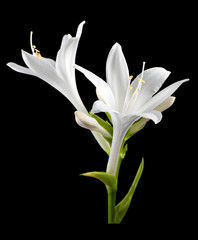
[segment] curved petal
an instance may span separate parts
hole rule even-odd
[[[92,107],[91,112],[93,114],[101,112],[110,112],[108,113],[112,112],[116,112],[118,113],[119,112],[115,111],[109,106],[102,101],[100,100],[96,100],[98,101],[95,101]]]
[[[64,47],[67,43],[67,41],[71,38],[73,37],[69,34],[65,35],[64,35],[61,42],[61,46],[60,49]]]
[[[134,116],[140,118],[140,117],[143,118],[149,119],[153,121],[156,124],[160,122],[162,118],[162,113],[156,110],[153,110],[149,112],[145,112],[140,114],[134,115],[130,115],[126,116],[123,118],[125,122],[131,122],[131,126],[133,123]]]
[[[112,48],[109,53],[107,60],[106,67],[106,74],[107,82],[111,88],[114,95],[115,100],[116,108],[117,111],[122,112],[122,110],[128,89],[129,85],[129,73],[127,64],[124,56],[121,47],[117,42]]]
[[[176,98],[172,96],[168,98],[155,108],[155,110],[162,112],[166,110],[172,106],[175,101]]]
[[[74,65],[75,63],[76,53],[79,41],[79,38],[72,38],[71,35],[65,35],[63,38],[60,50],[58,51],[56,59],[56,71],[58,75],[61,79],[63,79],[65,86],[70,93],[71,97],[70,96],[70,100],[77,110],[87,113],[87,111],[79,95],[76,84],[75,73]],[[81,25],[79,25],[79,31],[78,36],[80,37],[82,31],[82,27],[84,23],[81,23]]]
[[[56,70],[58,75],[68,83],[72,87],[76,88],[75,74],[75,70],[73,67],[74,63],[75,65],[76,50],[77,52],[78,42],[79,40],[80,39],[67,37],[67,38],[63,47],[58,51],[56,59]]]
[[[79,25],[77,29],[76,36],[78,38],[80,38],[82,33],[83,27],[83,26],[85,23],[85,21],[82,21]]]
[[[174,83],[164,89],[151,98],[150,100],[137,110],[138,113],[147,112],[152,110],[162,103],[174,93],[183,83],[189,81],[189,79],[185,79]]]
[[[99,92],[101,97],[105,102],[107,105],[113,108],[114,108],[115,104],[114,103],[114,97],[112,92],[111,89],[107,83],[97,76],[91,72],[77,65],[75,65],[75,68],[84,74],[87,78],[87,79],[93,83]]]
[[[50,64],[45,61],[42,60],[42,57],[41,59],[28,53],[24,51],[22,51],[22,56],[24,61],[31,71],[38,77],[42,79],[51,85],[56,88],[59,88],[59,86],[62,81],[57,75],[55,69]]]
[[[31,75],[35,76],[35,73],[30,70],[29,68],[21,66],[15,63],[11,62],[6,64],[8,65],[6,66],[8,66],[15,71],[19,72],[20,73]]]
[[[74,105],[77,110],[87,113],[86,109],[85,108],[78,96],[78,93],[76,93],[69,88],[68,88],[66,84],[57,74],[55,69],[52,65],[47,62],[28,53],[23,51],[22,53],[23,59],[26,64],[29,68],[35,75],[36,76],[40,78],[55,88],[59,91]]]
[[[154,67],[156,68],[151,68],[144,71],[144,76],[143,78],[144,82],[141,86],[141,89],[138,95],[138,97],[136,103],[136,107],[138,108],[148,101],[160,88],[164,82],[168,77],[170,74],[170,72],[160,67]],[[132,83],[132,90],[136,88],[135,86],[137,86],[141,77],[141,74],[139,74],[134,80]]]

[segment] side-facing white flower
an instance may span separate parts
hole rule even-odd
[[[64,35],[62,40],[61,45],[56,57],[56,61],[52,60],[53,59],[43,57],[33,44],[32,41],[32,37],[33,33],[31,31],[30,38],[30,43],[32,54],[27,53],[26,51],[22,50],[22,57],[24,61],[27,66],[27,68],[11,62],[7,64],[9,67],[18,72],[35,76],[43,80],[52,86],[60,92],[73,104],[75,108],[82,112],[87,113],[87,111],[83,104],[78,92],[76,85],[75,72],[73,66],[75,63],[76,52],[81,35],[84,23],[84,20],[78,27],[76,37],[72,37],[70,34]]]
[[[113,136],[111,149],[106,171],[110,174],[115,174],[120,150],[123,139],[131,125],[140,118],[152,119],[156,124],[161,120],[162,116],[161,112],[154,109],[161,104],[173,94],[182,83],[183,83],[189,80],[187,79],[177,82],[167,87],[158,93],[156,93],[170,74],[171,73],[160,67],[151,68],[144,71],[144,67],[145,63],[143,63],[143,68],[141,73],[133,81],[130,85],[130,78],[127,64],[120,45],[117,42],[111,49],[107,59],[106,68],[106,73],[107,83],[91,72],[77,65],[75,67],[80,71],[94,84],[97,89],[97,92],[100,99],[93,104],[92,113],[107,112],[111,115],[113,126]]]
[[[30,54],[22,50],[22,57],[27,67],[24,67],[12,62],[8,63],[7,65],[14,70],[18,72],[26,74],[35,76],[43,80],[52,86],[64,95],[73,105],[77,110],[85,114],[91,118],[80,97],[76,86],[75,69],[74,67],[77,49],[82,32],[85,21],[84,21],[79,24],[75,38],[68,34],[63,36],[60,49],[59,50],[56,57],[56,61],[49,58],[46,58],[41,55],[40,51],[36,49],[32,42],[32,37],[33,33],[31,31],[30,38],[30,43],[32,54]],[[109,143],[106,141],[100,133],[94,131],[92,132],[101,147],[105,150],[109,151],[110,149]]]

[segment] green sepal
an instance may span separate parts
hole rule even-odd
[[[129,129],[124,139],[126,143],[127,139],[128,140],[138,132],[143,129],[148,121],[148,120],[144,118],[141,118],[135,122]]]
[[[97,122],[109,133],[110,133],[111,137],[113,134],[113,128],[109,122],[108,121],[104,121],[103,119],[98,116],[94,114],[91,114],[90,112],[90,116],[94,118],[94,120],[95,118]]]
[[[142,160],[137,172],[134,180],[128,192],[122,201],[118,204],[117,205],[115,209],[115,216],[114,223],[120,223],[124,217],[129,207],[133,196],[139,181],[143,171],[144,165],[144,158],[142,158]]]
[[[81,174],[79,175],[90,177],[95,178],[99,180],[104,183],[106,187],[112,189],[114,191],[118,190],[117,189],[117,180],[115,176],[116,175],[109,174],[105,172],[88,172],[86,173]]]

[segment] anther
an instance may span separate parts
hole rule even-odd
[[[35,53],[35,54],[38,58],[42,58],[42,57],[39,50],[35,48],[37,47],[34,45],[33,46]]]
[[[141,81],[143,83],[147,83],[142,79],[138,78],[138,81]]]

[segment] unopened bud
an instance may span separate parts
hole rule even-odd
[[[96,121],[97,120],[84,113],[79,111],[76,111],[75,114],[75,119],[78,125],[86,129],[93,130],[91,131],[96,131],[100,133],[105,137],[111,137],[111,136],[102,126],[98,125],[100,124]]]

